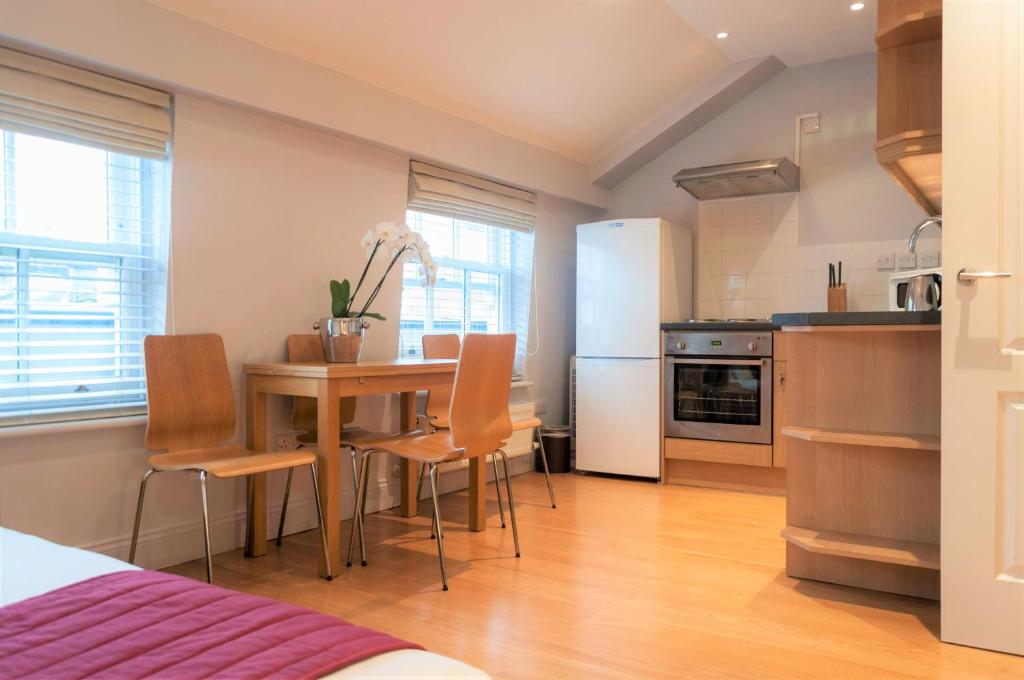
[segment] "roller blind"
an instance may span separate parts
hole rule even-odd
[[[0,127],[13,131],[90,146],[117,153],[154,158],[165,158],[171,131],[170,95],[157,90],[7,48],[0,48]]]
[[[523,232],[532,232],[536,217],[537,198],[535,193],[413,160],[410,165],[408,209],[476,223],[503,227]]]

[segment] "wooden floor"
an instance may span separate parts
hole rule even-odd
[[[442,498],[451,591],[441,593],[435,546],[429,539],[427,503],[420,504],[421,517],[405,520],[388,511],[368,517],[368,567],[353,566],[330,584],[316,577],[318,535],[313,531],[289,537],[265,557],[247,561],[236,551],[215,556],[215,577],[219,585],[299,604],[421,643],[430,650],[463,660],[505,678],[1024,678],[1024,659],[938,642],[939,608],[934,602],[788,578],[784,574],[784,498],[593,477],[554,475],[558,510],[549,508],[542,476],[532,473],[514,478],[523,555],[515,560],[511,529],[499,529],[493,484],[489,488],[489,530],[474,534],[466,531],[464,494],[452,494]],[[199,560],[167,570],[203,579],[203,564]]]

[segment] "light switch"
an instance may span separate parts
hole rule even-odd
[[[917,266],[917,257],[916,253],[902,253],[897,258],[897,268],[901,270],[915,269]]]
[[[877,258],[877,270],[881,271],[892,270],[895,268],[895,256],[891,253],[879,255]]]

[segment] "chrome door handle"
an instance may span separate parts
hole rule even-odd
[[[1003,279],[1012,277],[1012,273],[1008,272],[975,272],[971,267],[967,267],[960,270],[957,276],[958,281],[966,285],[974,285],[978,280],[995,279]]]

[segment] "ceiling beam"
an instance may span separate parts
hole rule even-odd
[[[607,188],[613,187],[748,95],[787,67],[780,60],[772,56],[733,63],[706,79],[696,88],[678,99],[646,126],[614,147],[591,167],[591,179],[596,185]]]

